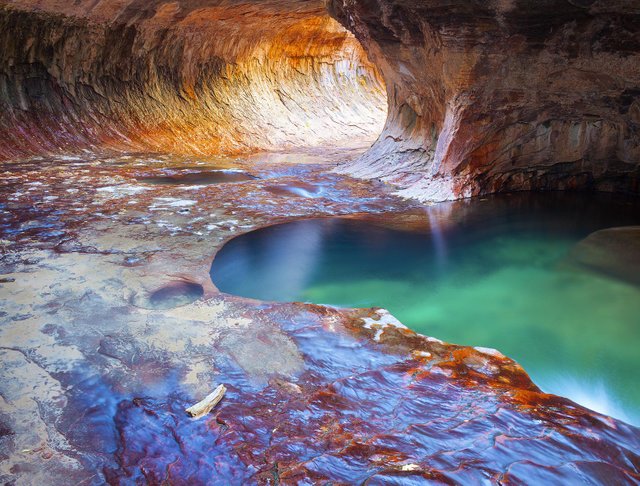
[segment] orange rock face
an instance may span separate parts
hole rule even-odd
[[[293,9],[287,2],[275,1],[247,4],[190,1],[172,2],[123,1],[75,2],[0,2],[0,120],[0,159],[52,152],[76,152],[82,149],[116,149],[208,154],[245,152],[260,149],[278,149],[375,138],[382,128],[386,112],[386,101],[382,81],[353,36],[328,15],[319,2],[302,2]]]

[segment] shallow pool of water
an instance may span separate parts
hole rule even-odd
[[[571,398],[585,406],[636,424],[640,423],[640,387],[637,379],[640,362],[640,286],[571,266],[566,257],[575,244],[595,230],[616,226],[640,224],[640,205],[632,200],[611,196],[550,193],[509,195],[436,205],[424,209],[424,231],[404,231],[381,224],[338,218],[299,221],[258,230],[232,240],[217,254],[211,269],[212,280],[222,292],[272,301],[303,301],[349,307],[386,307],[402,322],[418,332],[457,344],[492,347],[519,361],[543,390]]]

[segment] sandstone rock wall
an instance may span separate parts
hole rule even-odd
[[[640,188],[640,3],[630,0],[494,0],[483,2],[467,0],[330,0],[329,12],[357,35],[382,73],[387,85],[391,110],[383,133],[372,148],[357,164],[343,167],[342,171],[364,177],[379,178],[401,185],[402,194],[428,200],[442,200],[507,190],[592,188],[598,190],[639,192]]]
[[[381,80],[354,37],[329,16],[318,1],[291,2],[271,0],[261,2],[108,0],[69,2],[24,0],[0,2],[0,159],[55,152],[111,148],[130,150],[217,154],[324,144],[363,138],[371,141],[381,131],[386,114],[386,100]]]
[[[182,0],[178,1],[108,0],[67,2],[52,0],[0,0],[0,158],[101,148],[188,153],[230,153],[371,140],[385,128],[373,147],[357,161],[338,170],[364,178],[379,178],[398,185],[400,194],[426,200],[443,200],[502,191],[536,189],[590,189],[640,193],[640,5],[634,0],[419,0],[263,0]],[[384,126],[386,103],[382,87],[385,83],[390,111]]]

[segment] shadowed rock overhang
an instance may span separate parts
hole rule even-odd
[[[634,0],[496,0],[484,2],[469,1],[407,0],[354,1],[330,0],[330,13],[356,34],[383,75],[389,95],[389,114],[383,134],[359,163],[342,168],[344,172],[364,177],[382,178],[402,186],[401,194],[425,200],[444,200],[502,191],[538,189],[590,189],[638,193],[640,186],[640,5]]]

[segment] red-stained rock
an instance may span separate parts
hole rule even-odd
[[[111,484],[145,480],[154,483],[197,484],[235,482],[267,484],[332,482],[351,484],[420,481],[430,480],[454,485],[479,482],[526,483],[573,482],[582,479],[624,484],[640,480],[636,453],[640,445],[637,429],[593,414],[559,397],[542,394],[518,365],[501,355],[442,343],[387,325],[377,346],[372,340],[374,332],[362,327],[362,319],[380,319],[376,313],[351,313],[306,305],[293,306],[286,304],[265,308],[265,314],[294,340],[304,359],[304,368],[295,378],[272,380],[264,389],[248,390],[246,384],[230,384],[228,394],[211,417],[197,425],[181,413],[182,400],[174,398],[164,404],[153,400],[121,401],[115,419],[120,441],[116,455],[118,468],[107,468],[106,476]]]

